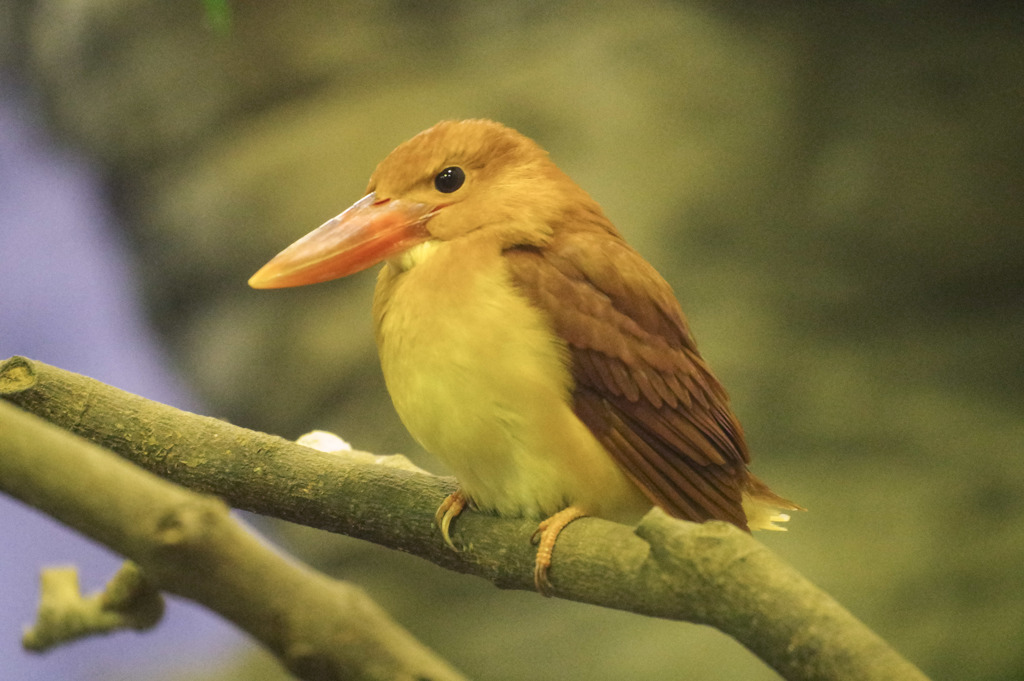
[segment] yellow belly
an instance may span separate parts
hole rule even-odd
[[[571,410],[571,377],[567,367],[565,346],[551,331],[543,315],[513,288],[499,254],[470,239],[435,244],[419,261],[386,266],[379,279],[375,305],[378,344],[384,376],[396,410],[411,434],[423,447],[450,466],[465,493],[481,508],[511,516],[546,517],[569,505],[576,505],[591,515],[632,522],[651,506]]]

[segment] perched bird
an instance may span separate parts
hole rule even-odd
[[[508,127],[486,120],[444,121],[403,143],[378,165],[361,200],[278,254],[248,281],[255,289],[299,286],[346,276],[382,262],[373,304],[376,341],[386,384],[398,414],[417,442],[452,468],[460,487],[438,508],[437,521],[451,548],[450,523],[467,505],[502,515],[540,519],[535,581],[540,592],[551,589],[547,575],[557,534],[569,521],[589,515],[633,524],[655,504],[674,516],[693,521],[724,520],[744,529],[775,529],[797,505],[778,496],[748,471],[749,456],[741,427],[729,407],[727,395],[698,352],[679,305],[666,281],[623,239],[595,201],[556,166],[536,143]]]

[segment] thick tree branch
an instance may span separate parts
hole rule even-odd
[[[18,357],[0,365],[0,395],[177,483],[221,496],[237,507],[365,539],[414,554],[451,569],[476,574],[504,588],[533,589],[533,548],[529,541],[534,523],[467,512],[457,520],[453,538],[464,550],[456,554],[445,547],[432,523],[434,509],[453,488],[451,480],[368,463],[355,456],[322,453],[273,437],[154,403],[84,377]],[[789,680],[841,679],[845,681],[922,680],[926,678],[847,611],[747,534],[723,523],[695,524],[674,520],[654,510],[634,529],[596,519],[584,519],[569,526],[560,537],[550,574],[557,596],[648,615],[712,625],[737,639]]]
[[[299,678],[319,681],[407,679],[455,680],[463,678],[386,616],[358,587],[331,579],[278,553],[240,526],[220,500],[187,490],[151,474],[105,450],[12,405],[0,401],[0,488],[135,561],[153,586],[199,602],[228,619],[263,643]]]

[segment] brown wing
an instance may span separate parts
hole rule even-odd
[[[729,408],[727,395],[699,355],[671,289],[659,274],[607,226],[559,231],[545,248],[519,247],[505,251],[513,280],[526,296],[549,314],[555,332],[566,341],[571,353],[575,412],[649,498],[670,514],[695,521],[721,518],[746,529],[747,524],[741,501],[749,459],[741,427]]]

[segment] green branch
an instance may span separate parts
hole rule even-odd
[[[133,560],[151,586],[196,601],[237,625],[266,646],[296,677],[316,681],[351,679],[382,681],[391,679],[453,681],[464,678],[392,621],[359,587],[332,579],[280,554],[233,519],[222,501],[161,479],[100,447],[0,400],[0,489]],[[102,613],[110,609],[77,603],[64,578],[55,597],[66,604],[50,608],[54,589],[47,586],[38,622],[28,642],[41,645],[108,630],[116,624]],[[7,363],[0,372],[0,391],[10,387],[12,377],[24,377],[32,365]],[[123,608],[139,594],[135,587],[122,594],[117,583],[104,598]]]
[[[533,547],[529,540],[536,524],[466,512],[457,520],[452,539],[463,549],[457,554],[446,547],[432,521],[435,510],[454,482],[398,467],[370,463],[364,453],[325,453],[140,398],[87,378],[19,357],[0,364],[0,396],[141,466],[183,486],[220,496],[233,506],[356,537],[417,555],[449,569],[475,574],[505,588],[533,589]],[[635,529],[593,518],[576,521],[561,534],[550,574],[556,596],[648,615],[711,625],[737,639],[788,680],[923,681],[925,676],[848,612],[751,537],[725,523],[695,524],[672,519],[659,511],[651,511]]]

